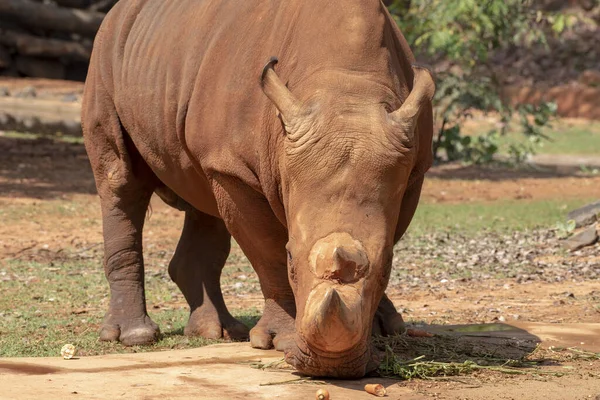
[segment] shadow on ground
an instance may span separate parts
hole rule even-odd
[[[70,138],[66,139],[48,136],[24,135],[17,137],[4,135],[0,133],[0,195],[8,197],[26,197],[40,199],[52,199],[71,194],[95,194],[96,190],[90,166],[85,149],[80,139]],[[465,166],[458,164],[448,164],[434,167],[427,173],[427,177],[445,180],[483,180],[495,182],[532,178],[542,179],[572,177],[585,177],[575,170],[569,173],[563,173],[553,170],[541,170],[530,167],[512,168],[497,166]]]
[[[41,199],[55,199],[70,194],[95,194],[96,190],[90,165],[83,144],[79,143],[72,143],[59,139],[44,137],[14,137],[0,136],[0,195],[7,197],[27,197]]]
[[[332,398],[354,400],[373,398],[363,390],[366,383],[378,383],[387,387],[389,398],[406,398],[417,399],[430,398],[441,391],[457,394],[454,398],[484,399],[505,397],[538,399],[543,400],[565,398],[547,394],[579,393],[579,399],[600,391],[600,383],[584,374],[568,372],[590,367],[590,361],[559,361],[537,364],[538,368],[528,370],[527,375],[486,375],[479,373],[465,384],[466,377],[459,378],[454,386],[448,386],[450,381],[430,379],[401,383],[397,380],[380,377],[370,377],[358,380],[308,380],[301,378],[290,366],[282,367],[282,352],[252,349],[248,343],[224,343],[200,348],[146,353],[82,357],[68,362],[57,357],[50,358],[0,359],[0,393],[20,393],[23,398],[64,398],[75,393],[86,398],[101,392],[105,398],[119,397],[126,393],[133,398],[190,398],[199,396],[208,399],[270,399],[276,397],[291,399],[314,398],[317,390],[321,388],[328,390]],[[481,325],[427,325],[415,327],[435,333],[435,337],[412,337],[405,335],[395,337],[390,345],[401,359],[419,354],[433,357],[437,361],[445,361],[450,354],[456,363],[484,356],[492,367],[504,359],[504,368],[513,364],[505,364],[510,361],[536,358],[538,345],[542,341],[545,348],[554,341],[547,338],[548,334],[558,340],[556,324],[539,324],[526,328],[504,324],[485,324]],[[596,336],[600,324],[565,324],[560,327],[566,332],[578,332]],[[404,352],[398,339],[409,337],[408,352]],[[570,340],[580,339],[569,336],[569,340],[560,340],[558,345],[570,346]],[[545,374],[542,382],[536,375]],[[563,369],[564,364],[570,365],[570,369]]]
[[[576,170],[569,172],[562,172],[558,170],[546,168],[542,169],[526,166],[514,168],[499,166],[481,166],[452,164],[433,167],[427,174],[427,178],[435,178],[445,180],[483,180],[496,182],[523,179],[544,179],[574,177],[578,177],[585,178],[585,176]]]

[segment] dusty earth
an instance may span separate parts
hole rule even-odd
[[[539,372],[528,375],[502,375],[496,372],[479,372],[474,375],[443,380],[400,382],[390,379],[372,377],[356,381],[322,380],[304,380],[287,367],[265,367],[280,363],[281,354],[275,351],[261,351],[252,349],[245,343],[208,346],[196,349],[141,354],[111,355],[63,360],[59,358],[44,358],[0,359],[0,398],[84,398],[88,399],[123,398],[148,399],[172,398],[233,399],[312,399],[317,390],[324,388],[329,391],[332,399],[368,399],[373,397],[362,390],[367,383],[380,383],[386,387],[389,399],[547,399],[596,399],[600,391],[600,369],[597,362],[567,360],[548,364]],[[568,345],[576,345],[584,337],[597,341],[591,346],[599,347],[600,327],[596,324],[576,324],[563,327],[570,332],[558,331],[555,326],[540,324],[524,324],[508,334],[525,342],[544,340],[546,344],[558,342]],[[437,329],[452,329],[446,326]]]
[[[397,278],[389,289],[392,300],[409,321],[421,321],[426,329],[434,331],[448,329],[449,324],[491,324],[501,322],[519,328],[511,337],[521,337],[546,349],[550,346],[576,347],[600,354],[600,245],[574,255],[557,252],[536,254],[536,266],[551,265],[532,278],[530,272],[514,276],[476,275],[469,279],[424,273],[421,265],[398,265],[405,277],[419,277],[419,283]],[[0,359],[0,398],[61,398],[68,397],[91,398],[270,398],[311,399],[320,386],[312,382],[260,386],[299,378],[290,370],[262,370],[251,367],[252,362],[270,363],[281,359],[281,353],[251,350],[247,342],[157,353],[100,356],[67,361],[60,359]],[[49,264],[69,260],[93,260],[99,264],[102,257],[100,211],[92,176],[83,146],[79,143],[27,137],[16,138],[0,132],[0,265],[11,260],[36,261]],[[543,367],[543,373],[513,375],[484,371],[464,377],[404,382],[372,378],[367,381],[383,382],[389,391],[389,398],[503,399],[600,399],[600,361],[560,356]],[[600,198],[600,177],[454,166],[434,167],[424,187],[423,202],[445,204],[522,200]],[[155,198],[149,213],[144,243],[149,274],[166,274],[166,266],[175,248],[182,225],[182,215]],[[235,247],[224,282],[225,299],[232,310],[263,306],[253,273],[235,267],[245,263],[243,256]],[[333,399],[365,399],[371,396],[362,391],[365,382],[327,381]],[[186,307],[182,294],[174,294],[171,300],[152,307]],[[481,247],[470,248],[467,242],[464,252],[479,252]],[[64,94],[63,89],[49,86],[48,90]],[[443,250],[452,251],[452,239]],[[486,334],[494,340],[497,333]]]

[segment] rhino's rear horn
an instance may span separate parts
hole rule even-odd
[[[390,119],[396,124],[401,126],[406,130],[405,134],[412,134],[416,125],[416,123],[420,113],[427,103],[431,103],[435,93],[435,83],[432,74],[427,68],[417,65],[412,66],[414,77],[413,86],[412,90],[404,103],[399,109],[389,114]]]
[[[293,120],[299,118],[303,113],[303,108],[301,102],[297,99],[280,79],[274,70],[274,65],[278,63],[278,59],[276,57],[272,57],[263,69],[261,77],[261,85],[264,93],[273,103],[280,113],[286,127],[293,126]]]

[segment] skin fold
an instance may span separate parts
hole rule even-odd
[[[127,346],[156,342],[160,329],[146,314],[142,241],[144,219],[151,195],[156,192],[165,202],[185,212],[185,227],[168,271],[190,305],[191,314],[185,334],[242,340],[249,337],[252,347],[284,350],[287,361],[307,375],[349,378],[360,377],[377,367],[377,357],[368,341],[371,334],[392,334],[404,330],[402,319],[384,293],[391,271],[392,249],[409,225],[418,203],[424,174],[431,165],[433,79],[428,70],[416,66],[410,49],[382,3],[374,0],[347,0],[335,4],[318,0],[265,1],[203,0],[121,0],[108,14],[96,38],[85,88],[82,116],[85,143],[101,201],[105,247],[105,271],[112,297],[99,337],[103,340],[118,340]],[[263,316],[251,331],[231,316],[224,303],[218,280],[234,237],[258,274],[265,301]]]

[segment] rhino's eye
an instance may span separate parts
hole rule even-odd
[[[293,260],[293,257],[290,251],[286,249],[288,263],[291,264],[292,264]]]
[[[288,266],[290,278],[292,282],[296,282],[296,269],[293,263],[293,259],[292,255],[290,251],[286,249],[288,261]]]

